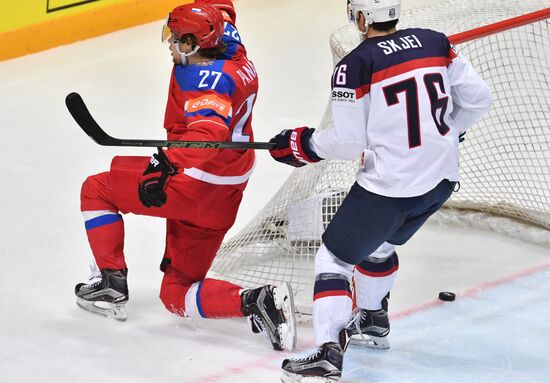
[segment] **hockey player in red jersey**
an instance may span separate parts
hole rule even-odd
[[[389,332],[388,299],[399,265],[395,246],[405,244],[431,215],[437,211],[450,196],[459,178],[459,143],[468,129],[490,108],[492,98],[488,87],[465,58],[456,52],[445,35],[431,30],[416,28],[397,30],[396,26],[400,13],[400,0],[348,0],[348,15],[366,39],[336,65],[332,78],[332,102],[333,127],[321,131],[305,127],[283,131],[270,140],[277,145],[271,152],[273,159],[296,167],[326,159],[363,159],[354,184],[322,236],[323,242],[316,255],[313,312],[314,331],[318,350],[310,356],[302,359],[286,359],[282,366],[282,382],[330,382],[339,380],[342,372],[344,353],[351,335],[358,343],[375,348],[389,348],[387,337]],[[352,296],[350,284],[353,274],[358,311],[352,317]]]
[[[234,222],[243,193],[254,166],[254,151],[248,150],[170,148],[159,151],[150,158],[121,156],[113,158],[110,171],[89,177],[82,186],[81,205],[90,246],[102,276],[96,280],[76,285],[77,303],[84,309],[121,320],[126,320],[125,304],[128,300],[127,267],[123,250],[124,227],[121,213],[131,213],[166,218],[167,226],[165,253],[160,265],[164,275],[159,296],[169,311],[181,316],[210,318],[249,317],[254,333],[263,332],[276,350],[295,348],[296,332],[292,292],[289,284],[245,290],[233,283],[205,277],[225,234]],[[244,56],[240,61],[217,60],[221,51],[224,22],[221,12],[208,4],[188,4],[176,8],[169,14],[162,38],[168,40],[174,65],[170,83],[164,125],[169,140],[253,142],[251,116],[258,88],[258,78],[253,65]]]

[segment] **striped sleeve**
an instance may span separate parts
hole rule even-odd
[[[312,148],[321,158],[330,159],[341,159],[350,160],[358,158],[367,144],[366,134],[369,103],[370,97],[371,73],[360,57],[352,53],[347,56],[336,66],[332,76],[331,105],[333,116],[333,127],[329,129],[316,131],[312,138]]]

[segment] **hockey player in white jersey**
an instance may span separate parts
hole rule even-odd
[[[444,34],[430,30],[416,28],[397,31],[396,26],[400,13],[400,0],[348,0],[348,16],[364,36],[364,41],[337,64],[332,77],[332,107],[334,127],[322,131],[306,127],[283,131],[271,139],[277,146],[269,152],[275,160],[294,166],[300,166],[326,159],[363,159],[355,183],[322,236],[323,244],[316,255],[313,315],[317,351],[308,357],[300,359],[286,359],[283,363],[282,382],[331,382],[340,379],[344,354],[350,335],[369,347],[388,348],[389,321],[387,312],[389,292],[394,282],[399,265],[395,246],[404,244],[451,195],[459,179],[459,143],[468,129],[490,108],[492,98],[488,87],[465,58],[454,49]],[[353,317],[350,282],[354,273],[357,309]]]

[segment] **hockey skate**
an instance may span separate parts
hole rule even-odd
[[[254,289],[246,290],[241,294],[242,302],[242,311],[244,315],[248,317],[254,333],[262,333],[268,342],[272,345],[275,350],[293,350],[296,344],[297,339],[297,335],[294,304],[291,286],[287,282],[277,286],[265,286]]]
[[[333,342],[324,344],[314,353],[304,358],[285,359],[282,364],[283,371],[281,377],[282,383],[325,383],[336,382],[341,378],[342,372],[344,354],[350,339],[351,332],[347,329],[341,330],[338,343]]]
[[[387,335],[389,334],[390,326],[387,310],[388,310],[388,302],[389,294],[382,301],[382,308],[378,310],[368,310],[357,308],[354,311],[352,319],[346,327],[351,331],[351,344],[364,346],[376,349],[390,349],[390,344]]]
[[[75,286],[75,294],[77,297],[77,305],[83,309],[88,311],[121,321],[125,321],[127,317],[125,305],[129,298],[127,283],[127,270],[118,270],[102,269],[100,278],[93,278],[88,284],[84,283],[80,283]]]

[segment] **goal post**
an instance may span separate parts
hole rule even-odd
[[[494,98],[493,108],[466,135],[466,140],[461,146],[461,190],[453,195],[445,206],[456,211],[472,210],[505,217],[539,227],[546,233],[550,231],[550,0],[523,1],[519,0],[445,0],[432,6],[401,12],[400,29],[411,27],[429,28],[446,33],[490,85]],[[246,287],[289,281],[293,287],[297,309],[300,313],[311,314],[313,284],[314,280],[313,258],[321,243],[321,235],[354,182],[359,161],[329,160],[295,169],[281,188],[249,224],[222,245],[212,267],[213,273]],[[330,45],[335,64],[360,43],[362,37],[351,23],[330,35]],[[329,104],[318,129],[325,129],[332,126],[331,108]]]
[[[532,24],[550,18],[550,8],[547,8],[520,16],[488,25],[462,32],[449,36],[449,40],[454,44],[459,44],[491,35],[528,24]]]

